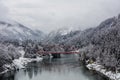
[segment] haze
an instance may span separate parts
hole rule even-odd
[[[102,21],[110,17],[112,17],[118,15],[120,12],[120,0],[0,0],[0,15],[1,19],[7,17],[23,24],[28,27],[32,29],[38,29],[42,31],[47,33],[53,30],[55,30],[59,28],[68,27],[80,27],[81,29],[85,29],[90,27],[94,27],[96,26]]]

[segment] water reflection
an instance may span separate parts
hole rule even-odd
[[[28,64],[26,69],[25,70],[21,70],[16,72],[15,71],[13,75],[11,74],[12,75],[8,77],[4,77],[0,79],[3,80],[49,80],[47,79],[52,80],[105,80],[104,78],[94,73],[88,71],[78,60],[79,59],[75,57],[77,56],[69,55],[69,57],[66,57],[59,59],[44,60],[41,62],[36,62],[30,63]]]

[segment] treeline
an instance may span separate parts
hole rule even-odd
[[[10,53],[17,53],[16,50],[17,50],[16,48],[20,46],[24,48],[25,53],[24,57],[33,58],[34,58],[39,55],[36,54],[36,53],[41,50],[42,51],[71,51],[79,49],[83,54],[82,57],[82,59],[84,54],[84,59],[85,61],[89,60],[90,61],[97,62],[102,65],[106,67],[109,70],[116,71],[120,71],[120,14],[119,16],[107,19],[108,20],[103,21],[100,25],[95,28],[90,28],[83,31],[80,30],[72,31],[66,34],[65,35],[58,31],[54,33],[50,33],[44,40],[40,41],[27,40],[23,41],[13,40],[0,40],[0,51],[1,49],[0,59],[4,59],[4,61],[1,60],[0,64],[1,63],[5,61],[9,61],[8,62],[14,59],[14,56],[11,57],[6,60],[6,59]],[[7,48],[10,46],[13,48],[11,49]],[[5,55],[2,54],[2,52],[5,54]],[[12,59],[11,60],[7,60],[10,59]],[[1,64],[0,67],[2,66]],[[6,56],[6,52],[7,54]]]
[[[99,63],[100,64],[104,66],[109,70],[115,71],[119,71],[120,67],[120,16],[116,17],[110,18],[101,23],[98,27],[90,29],[85,30],[79,37],[78,41],[77,39],[75,45],[77,44],[81,45],[78,47],[82,48],[84,48],[88,47],[88,48],[84,50],[86,54],[86,59],[92,60]]]
[[[65,50],[69,49],[72,45],[74,47],[73,51],[75,49],[80,49],[80,51],[84,53],[85,59],[86,60],[90,60],[96,62],[97,62],[102,65],[106,67],[109,70],[115,71],[119,71],[120,69],[120,15],[119,15],[116,17],[110,18],[104,21],[98,26],[95,28],[90,28],[83,31],[78,30],[78,31],[71,32],[65,35],[62,35],[58,33],[51,38],[49,38],[47,42],[49,43],[53,43],[63,45]],[[70,47],[68,47],[69,45]]]
[[[15,47],[13,44],[7,43],[0,43],[0,73],[6,70],[8,68],[4,65],[6,64],[7,65],[13,65],[11,64],[14,59],[18,59],[21,55],[19,52],[19,48]]]

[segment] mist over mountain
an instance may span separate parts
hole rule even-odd
[[[0,0],[0,80],[37,80],[41,79],[45,80],[49,78],[49,80],[55,80],[59,79],[68,80],[80,80],[78,79],[87,80],[120,80],[120,14],[116,16],[120,11],[120,0]],[[24,72],[26,74],[20,74]]]
[[[100,64],[104,66],[109,70],[116,71],[116,70],[120,70],[120,15],[114,17],[104,20],[106,21],[101,22],[101,24],[94,28],[89,28],[83,31],[79,31],[81,30],[71,32],[65,35],[62,35],[57,33],[54,37],[55,38],[52,38],[51,42],[53,42],[57,44],[62,44],[60,45],[64,44],[66,47],[69,46],[73,46],[78,49],[80,49],[81,54],[83,52],[86,57],[85,59],[88,60],[92,60],[99,63]]]
[[[33,30],[17,22],[10,20],[3,20],[5,21],[0,21],[0,38],[4,40],[5,39],[13,40],[16,39],[21,41],[30,39],[33,40],[42,40],[43,39],[45,35],[42,31],[38,30]]]

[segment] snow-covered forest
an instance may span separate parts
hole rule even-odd
[[[11,67],[5,66],[7,65],[11,65],[15,59],[18,59],[23,55],[19,52],[22,50],[25,52],[24,57],[27,58],[34,58],[43,56],[44,55],[39,55],[38,56],[37,51],[70,51],[79,50],[81,59],[82,59],[87,63],[85,64],[96,62],[100,65],[104,66],[106,69],[115,72],[120,72],[120,15],[118,15],[118,16],[110,18],[102,22],[101,24],[94,28],[90,28],[85,30],[76,29],[78,30],[68,30],[60,29],[56,31],[54,31],[48,34],[44,34],[43,32],[39,31],[34,31],[18,23],[2,22],[0,22],[0,46],[0,72],[2,72]]]
[[[119,16],[113,17],[108,19],[104,21],[99,25],[95,28],[90,28],[83,31],[79,30],[73,31],[68,32],[70,33],[65,34],[65,35],[60,32],[63,32],[59,30],[53,33],[51,33],[50,32],[50,37],[46,37],[48,38],[44,40],[47,41],[44,43],[53,44],[58,44],[63,46],[65,50],[69,50],[71,47],[71,46],[75,48],[73,49],[79,49],[83,51],[84,48],[84,52],[86,56],[87,61],[88,59],[99,62],[100,64],[105,66],[109,70],[115,71],[120,69],[120,57],[119,59],[120,55],[119,53],[120,49],[118,48],[120,48],[119,44],[120,38],[120,14]],[[52,34],[52,37],[51,35]]]

